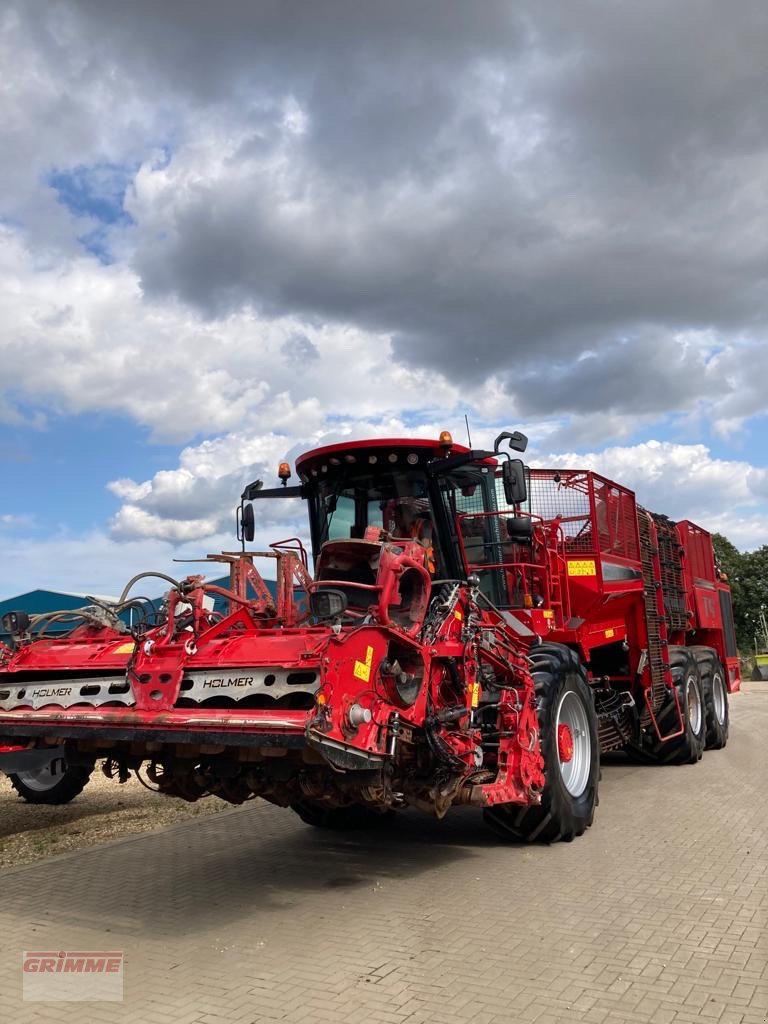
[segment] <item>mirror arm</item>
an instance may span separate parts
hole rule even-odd
[[[304,485],[296,485],[266,489],[261,489],[249,495],[249,500],[255,500],[265,498],[304,498],[308,496]]]

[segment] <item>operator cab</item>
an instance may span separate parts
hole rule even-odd
[[[392,540],[417,540],[426,550],[426,563],[433,580],[465,579],[471,563],[482,590],[495,604],[508,605],[505,574],[496,567],[504,560],[504,548],[510,543],[498,510],[505,507],[501,470],[493,452],[476,452],[452,442],[446,433],[436,442],[389,439],[338,445],[310,452],[297,460],[297,470],[309,501],[313,551],[320,579],[324,577],[324,546],[333,541],[363,541],[375,526]]]
[[[301,485],[251,493],[250,497],[302,497],[308,500],[312,551],[318,580],[348,578],[351,584],[373,585],[376,572],[376,541],[417,542],[425,551],[425,564],[433,582],[478,576],[481,591],[498,607],[523,606],[523,595],[515,593],[508,570],[510,560],[530,561],[531,521],[523,506],[526,500],[525,473],[522,462],[499,452],[499,440],[511,437],[510,446],[522,451],[526,438],[517,434],[501,434],[493,452],[472,450],[454,443],[446,431],[439,440],[381,439],[344,443],[317,449],[300,456],[295,463]],[[515,494],[510,491],[511,466],[519,477]],[[289,468],[281,465],[280,477],[286,485]]]

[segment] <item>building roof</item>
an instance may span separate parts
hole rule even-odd
[[[55,603],[60,599],[66,600],[68,607],[72,607],[71,601],[75,600],[80,604],[84,603],[89,599],[93,599],[106,602],[116,602],[118,598],[92,593],[88,594],[76,592],[72,592],[43,588],[39,588],[0,600],[0,608],[25,608],[30,601],[36,605],[42,600],[50,599]]]

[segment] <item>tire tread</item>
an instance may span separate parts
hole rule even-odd
[[[552,843],[560,841],[569,842],[583,834],[593,821],[595,807],[598,802],[597,786],[599,773],[599,749],[591,694],[587,686],[585,672],[576,652],[563,645],[545,642],[532,649],[529,656],[539,711],[541,746],[545,749],[551,725],[552,696],[559,688],[562,681],[573,675],[578,677],[578,687],[592,711],[592,747],[596,763],[587,792],[587,809],[584,815],[575,815],[557,790],[546,785],[541,804],[532,806],[502,805],[484,810],[485,819],[490,828],[504,839],[530,843],[535,842]]]

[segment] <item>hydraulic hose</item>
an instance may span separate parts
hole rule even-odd
[[[129,592],[136,582],[144,578],[157,578],[162,579],[168,582],[175,588],[180,588],[180,582],[162,572],[148,571],[135,575],[125,586],[116,604],[121,605],[125,602]]]

